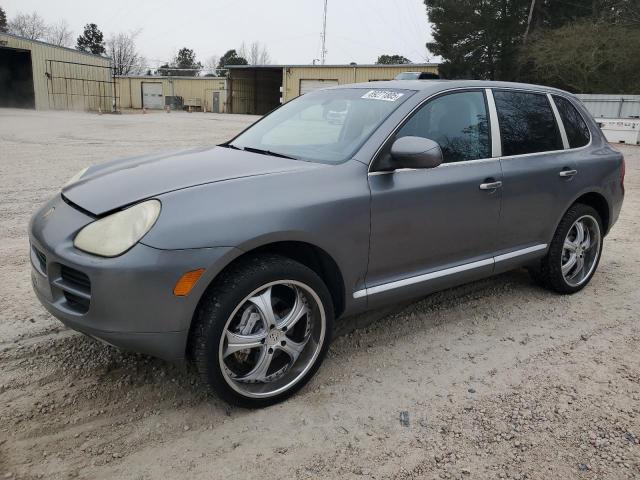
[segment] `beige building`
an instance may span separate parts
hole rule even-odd
[[[0,107],[70,110],[107,111],[129,108],[163,109],[167,104],[177,108],[188,107],[209,112],[264,114],[282,103],[315,89],[350,83],[392,79],[399,73],[406,71],[420,71],[438,74],[437,64],[381,65],[299,65],[229,66],[227,78],[209,77],[113,76],[108,58],[0,32]]]
[[[226,78],[213,77],[149,76],[123,76],[116,78],[116,88],[120,108],[127,108],[140,109],[144,107],[148,109],[162,109],[167,105],[171,105],[174,109],[182,106],[186,108],[190,106],[197,110],[220,113],[225,112],[226,94]]]
[[[264,114],[280,104],[310,91],[335,85],[382,80],[390,80],[400,73],[408,71],[417,71],[438,74],[438,64],[407,64],[401,65],[301,65],[227,66],[229,73],[227,85],[228,90],[226,111],[230,113],[243,113]]]
[[[0,107],[73,110],[110,110],[114,107],[115,93],[115,85],[112,77],[109,58],[107,58],[16,36],[0,32]]]

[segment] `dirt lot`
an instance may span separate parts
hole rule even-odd
[[[293,399],[262,411],[233,409],[208,394],[188,368],[133,354],[123,353],[67,330],[40,307],[31,290],[26,229],[30,213],[81,167],[108,159],[147,151],[211,144],[223,140],[256,118],[207,114],[135,114],[108,116],[0,110],[0,478],[175,479],[249,478],[479,478],[562,479],[640,478],[640,148],[627,146],[627,196],[621,218],[607,239],[599,270],[586,290],[572,297],[557,296],[535,286],[523,270],[437,294],[406,307],[344,320],[325,364],[314,380]]]

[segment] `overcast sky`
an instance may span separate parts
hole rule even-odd
[[[10,20],[16,13],[37,11],[49,24],[65,18],[74,33],[74,43],[84,24],[92,22],[97,24],[106,37],[115,32],[141,30],[138,39],[138,49],[152,67],[169,60],[183,46],[194,49],[198,59],[204,63],[213,55],[221,55],[230,48],[239,48],[242,42],[259,41],[267,46],[273,62],[288,64],[309,63],[320,56],[320,33],[322,29],[323,0],[93,0],[0,0]],[[379,54],[402,54],[416,63],[428,60],[425,44],[431,36],[422,0],[328,0],[327,33],[327,63],[374,63]]]

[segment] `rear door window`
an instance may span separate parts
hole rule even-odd
[[[440,145],[443,155],[443,162],[447,163],[480,159],[491,157],[491,147],[487,111],[484,93],[480,91],[470,91],[443,95],[430,101],[418,109],[414,115],[401,127],[396,137],[415,136],[431,139]]]
[[[568,138],[570,148],[578,148],[587,145],[590,140],[590,133],[587,125],[582,116],[569,100],[563,97],[554,95],[553,99],[558,110]]]
[[[563,150],[563,145],[553,111],[546,95],[535,93],[511,91],[494,91],[493,94],[496,104],[501,134],[503,156],[510,156],[558,150]]]

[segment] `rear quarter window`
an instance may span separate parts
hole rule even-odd
[[[558,150],[563,150],[562,141],[552,108],[545,94],[511,91],[494,91],[493,95],[496,103],[502,142],[502,156],[510,156]]]
[[[587,125],[582,116],[569,100],[563,97],[554,95],[553,98],[559,113],[566,132],[570,148],[578,148],[587,145],[590,140],[590,133]]]

